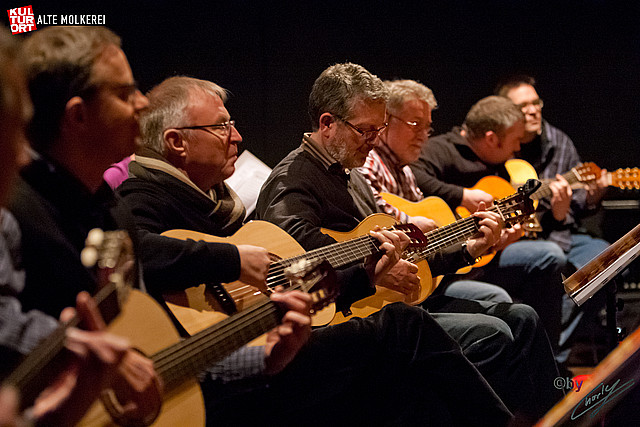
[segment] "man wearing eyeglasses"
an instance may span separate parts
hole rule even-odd
[[[521,110],[525,117],[525,131],[517,157],[525,160],[534,167],[540,179],[547,179],[552,181],[549,186],[552,192],[551,198],[541,199],[537,214],[543,228],[542,237],[559,245],[566,254],[568,262],[577,268],[581,268],[608,247],[608,242],[585,233],[580,227],[581,219],[594,212],[601,200],[608,185],[606,178],[606,170],[602,170],[601,178],[587,184],[586,188],[572,188],[562,175],[581,163],[580,157],[572,141],[564,132],[550,124],[542,118],[542,110],[544,105],[535,88],[535,80],[529,76],[516,76],[503,81],[496,89],[496,95],[507,97]],[[579,329],[591,336],[590,341],[595,343],[598,339],[594,332],[599,329],[598,313],[605,304],[598,295],[587,304],[579,308],[564,294],[562,320],[565,338],[562,343],[564,350],[563,358],[568,357],[569,342],[565,341]],[[597,363],[597,359],[590,358],[577,363]]]
[[[350,231],[368,215],[382,211],[363,175],[355,168],[364,165],[366,155],[377,143],[376,138],[383,139],[394,130],[414,132],[413,127],[420,126],[417,137],[425,139],[431,120],[429,107],[420,111],[420,117],[413,115],[400,118],[401,108],[390,111],[395,118],[385,114],[388,91],[383,82],[358,65],[348,63],[335,65],[325,70],[315,82],[309,98],[309,112],[312,119],[313,132],[304,135],[301,145],[276,166],[262,188],[256,207],[257,218],[273,222],[289,233],[304,247],[309,250],[336,242],[321,232],[321,227],[341,231]],[[507,392],[509,380],[517,387],[512,374],[518,369],[507,361],[511,350],[523,342],[518,335],[531,333],[530,329],[513,334],[506,323],[496,317],[481,314],[481,310],[470,312],[442,312],[434,307],[436,321],[455,338],[480,371],[491,375],[490,382],[501,397],[516,401],[515,394]],[[429,265],[434,274],[455,270],[457,266],[467,265],[466,257],[480,253],[500,235],[499,221],[487,212],[480,212],[481,224],[488,235],[468,241],[466,250],[458,244],[429,259]],[[389,275],[369,277],[360,274],[358,283],[363,293],[373,291],[372,283],[400,291],[419,282],[414,264],[401,259]],[[526,406],[527,414],[533,418],[542,414],[560,396],[547,386],[546,403]],[[555,370],[551,352],[547,350],[548,369],[540,370],[541,377]],[[424,218],[423,224],[429,229],[433,227],[433,223]],[[544,332],[539,336],[546,342]],[[513,405],[520,410],[525,406]],[[553,375],[544,377],[552,381]],[[403,119],[412,123],[400,123]]]
[[[207,417],[220,424],[248,425],[252,423],[289,424],[315,410],[311,424],[363,422],[367,424],[382,424],[391,420],[403,421],[408,424],[421,424],[428,420],[441,425],[447,417],[468,423],[479,418],[481,424],[504,424],[508,411],[450,338],[433,321],[425,311],[399,305],[385,310],[386,316],[380,315],[313,330],[307,344],[300,348],[303,341],[289,334],[287,352],[280,351],[282,372],[267,371],[267,375],[258,375],[259,363],[253,363],[253,375],[237,388],[209,381],[204,383]],[[174,77],[166,80],[149,92],[150,105],[141,117],[143,148],[138,150],[129,168],[131,176],[117,190],[132,208],[139,226],[150,235],[178,227],[221,236],[233,234],[241,225],[245,213],[241,203],[223,181],[234,172],[238,144],[242,139],[224,105],[226,91],[212,82],[184,77]],[[365,120],[343,115],[344,136],[374,140],[384,123],[384,104],[376,103]],[[202,282],[210,280],[209,264],[218,264],[218,277],[234,279],[231,273],[237,267],[233,255],[209,251],[209,260],[196,256],[189,271],[184,274],[190,278],[199,275]],[[445,371],[455,371],[465,386],[474,390],[465,413],[454,413],[456,388],[442,383],[443,377],[428,375],[431,371],[437,372],[439,363]],[[436,407],[425,406],[403,413],[402,409],[423,398],[433,388],[440,405]],[[171,280],[160,275],[146,276],[148,286],[171,285]],[[378,268],[384,273],[384,262],[391,259],[389,255],[379,260],[373,258],[367,264],[371,270]],[[150,253],[144,260],[144,266],[160,262],[158,253]],[[385,251],[400,252],[395,246],[386,241]],[[244,354],[255,359],[259,352],[248,348]],[[350,280],[350,272],[339,272],[339,280]],[[355,274],[367,274],[358,265]],[[172,285],[189,285],[183,279]],[[359,161],[363,161],[367,153],[363,150]],[[256,258],[261,258],[264,253],[255,251]],[[218,258],[222,258],[228,265],[220,265]],[[401,327],[392,325],[403,320]],[[250,411],[244,406],[251,401]],[[247,357],[243,365],[250,365]]]
[[[520,141],[524,136],[525,124],[522,112],[507,99],[495,95],[482,99],[473,105],[467,114],[462,128],[457,127],[445,134],[434,137],[422,149],[419,159],[411,165],[419,187],[425,196],[431,195],[441,197],[453,208],[461,205],[473,212],[481,202],[490,203],[494,197],[480,189],[472,189],[480,179],[494,174],[510,182],[509,174],[504,165],[520,148]],[[533,307],[544,324],[554,349],[558,348],[561,326],[561,305],[563,290],[560,273],[566,264],[566,258],[559,246],[554,243],[538,240],[520,240],[505,247],[492,262],[481,268],[474,268],[465,278],[485,281],[505,288],[511,296]]]
[[[572,190],[568,183],[561,175],[582,162],[572,141],[566,134],[543,119],[541,113],[544,105],[535,88],[535,80],[528,76],[517,76],[502,83],[496,90],[497,95],[507,97],[522,110],[525,117],[525,131],[518,157],[527,161],[535,168],[539,178],[557,180],[549,185],[553,193],[551,199],[541,201],[546,211],[541,217],[545,237],[559,244],[567,254],[569,260],[575,267],[580,268],[608,247],[608,243],[600,239],[595,239],[578,231],[580,218],[597,207],[607,187],[606,170],[602,171],[601,179],[590,183],[585,190],[581,188]]]
[[[550,384],[558,374],[545,330],[536,313],[531,307],[521,304],[500,304],[513,302],[505,290],[497,286],[473,280],[456,280],[445,289],[441,287],[423,303],[424,307],[437,316],[444,312],[465,313],[461,316],[445,315],[437,318],[438,322],[461,344],[468,358],[474,362],[480,359],[477,347],[463,345],[471,338],[473,329],[469,328],[464,335],[458,337],[459,326],[465,322],[479,324],[486,320],[486,316],[493,316],[514,338],[513,342],[502,348],[501,354],[507,355],[497,365],[481,364],[481,371],[515,413],[526,407],[536,417],[544,413],[558,398]],[[391,193],[413,202],[419,202],[425,197],[417,186],[413,172],[408,165],[417,160],[432,131],[432,111],[437,105],[433,92],[425,86],[413,80],[395,80],[384,82],[390,94],[387,104],[388,127],[379,137],[379,143],[370,153],[363,167],[359,168],[369,183],[380,209],[402,222],[416,222],[416,217],[411,217],[388,203],[380,196],[381,192]],[[535,414],[532,410],[531,395],[548,396],[548,401]],[[504,368],[513,374],[510,381],[494,380]],[[532,327],[523,328],[524,323]]]

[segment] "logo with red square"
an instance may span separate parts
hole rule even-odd
[[[31,5],[27,6],[11,9],[7,10],[9,18],[10,27],[12,34],[16,34],[28,32],[32,31],[37,29],[36,26],[35,16]]]

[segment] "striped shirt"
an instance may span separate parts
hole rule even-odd
[[[372,189],[377,205],[381,211],[391,215],[401,222],[408,222],[409,216],[385,201],[382,197],[380,193],[385,192],[399,196],[409,201],[417,202],[424,198],[423,194],[416,184],[415,176],[408,165],[400,165],[398,159],[383,142],[371,150],[363,167],[358,169],[364,176]]]

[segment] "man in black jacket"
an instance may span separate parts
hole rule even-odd
[[[383,424],[388,422],[482,424],[505,423],[505,408],[486,382],[462,355],[459,348],[425,311],[395,303],[376,315],[314,330],[308,344],[282,373],[270,379],[268,390],[254,391],[246,396],[268,405],[269,411],[246,413],[233,401],[209,402],[208,411],[218,419],[236,422],[267,416],[269,420],[288,423],[314,410],[312,424],[334,421]],[[175,77],[166,80],[149,93],[150,107],[142,116],[144,149],[137,152],[135,161],[130,164],[130,177],[117,190],[131,207],[140,227],[150,233],[158,233],[177,227],[220,235],[232,234],[239,228],[243,214],[241,204],[222,181],[234,172],[238,144],[242,139],[224,105],[227,93],[214,83],[183,77]],[[384,257],[379,261],[372,259],[339,274],[345,290],[355,282],[365,283],[361,290],[368,290],[371,276],[384,275],[389,266]],[[458,382],[474,390],[466,399],[464,411],[458,411],[456,401],[460,398]],[[424,394],[436,399],[439,404],[425,404]],[[388,239],[399,239],[400,235],[384,232]],[[321,404],[321,411],[314,411]]]

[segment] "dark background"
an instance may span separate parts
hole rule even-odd
[[[10,0],[4,9],[32,4],[35,14],[105,14],[107,26],[123,37],[123,47],[143,91],[172,75],[183,74],[214,81],[233,92],[227,105],[244,139],[243,145],[272,167],[299,143],[302,133],[311,129],[305,108],[311,85],[324,68],[333,63],[347,61],[357,62],[382,78],[412,78],[432,88],[441,107],[434,114],[434,129],[440,133],[461,122],[470,106],[481,97],[491,94],[499,78],[515,73],[528,73],[537,78],[539,95],[545,100],[544,117],[571,135],[583,158],[608,169],[640,165],[636,141],[639,129],[640,59],[639,2],[594,1],[554,2],[526,1],[466,1],[380,2],[376,1],[272,2],[245,1],[219,2],[137,1],[134,5],[116,1],[52,2]]]

